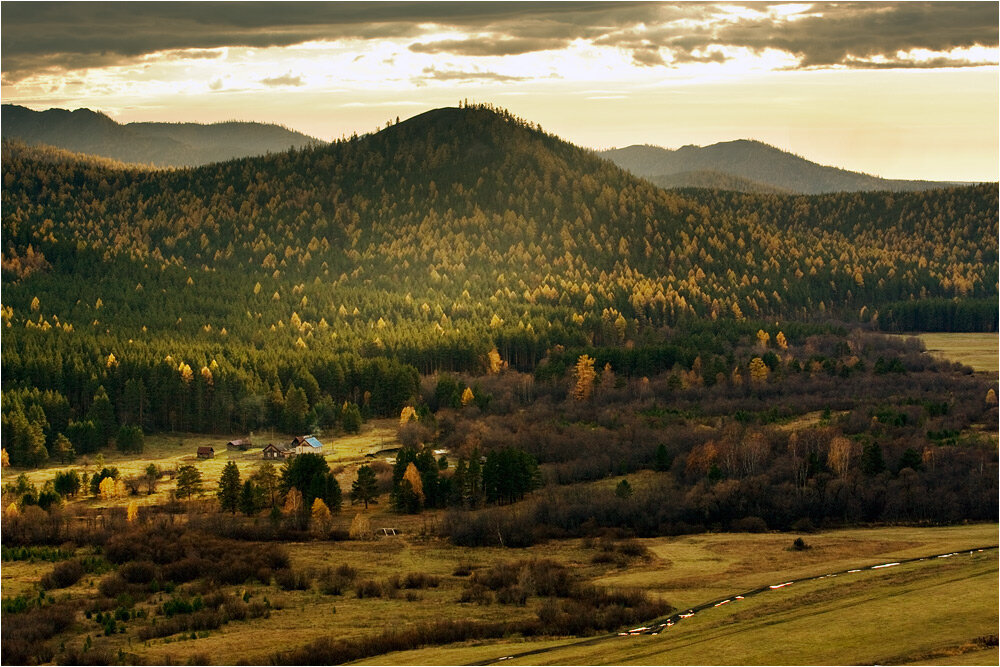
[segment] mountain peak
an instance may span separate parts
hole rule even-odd
[[[677,177],[681,174],[700,174],[698,183],[707,183],[704,173],[713,172],[724,176],[722,180],[730,185],[738,184],[740,190],[746,191],[745,180],[753,184],[751,191],[775,190],[808,194],[843,191],[911,191],[944,187],[951,184],[923,181],[891,180],[815,163],[787,151],[754,139],[738,139],[705,146],[689,145],[673,150],[652,146],[633,146],[601,152],[601,156],[611,160],[623,168],[665,187],[676,187],[676,183],[687,183],[691,180]],[[728,189],[721,184],[718,189]]]

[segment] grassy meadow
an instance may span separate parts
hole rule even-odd
[[[979,638],[995,635],[998,621],[997,553],[985,553],[927,561],[796,584],[700,613],[656,635],[578,639],[509,640],[427,648],[376,657],[367,664],[464,664],[503,660],[506,664],[997,664],[997,646],[983,646]],[[703,535],[642,541],[656,556],[654,562],[597,578],[597,584],[619,587],[647,587],[665,596],[679,609],[760,586],[782,583],[799,577],[877,564],[892,560],[997,543],[996,524],[945,528],[894,528],[833,531],[804,536],[811,550],[790,551],[790,535]],[[518,653],[539,652],[518,658]]]
[[[923,343],[928,353],[969,366],[976,371],[990,372],[995,373],[1000,372],[1000,354],[998,354],[998,333],[923,333],[915,334]]]
[[[649,591],[680,609],[762,585],[905,558],[997,544],[996,523],[938,528],[889,528],[828,531],[803,536],[811,549],[792,550],[793,534],[708,534],[639,540],[647,555],[616,563],[601,560],[602,540],[559,540],[524,549],[462,548],[425,535],[414,525],[402,536],[374,541],[286,543],[292,569],[308,574],[306,590],[286,590],[275,583],[224,587],[223,592],[270,603],[270,617],[231,622],[218,628],[141,641],[131,633],[101,637],[101,627],[81,615],[62,641],[69,647],[81,646],[89,634],[102,649],[127,654],[150,663],[266,664],[275,651],[292,649],[319,638],[355,639],[418,623],[443,620],[506,621],[536,616],[544,599],[532,596],[522,605],[460,601],[469,584],[468,573],[513,560],[550,559],[568,568],[575,577],[603,588]],[[798,584],[694,615],[658,636],[623,637],[480,640],[375,656],[370,664],[464,664],[490,660],[542,648],[555,649],[510,661],[519,664],[840,664],[948,659],[976,664],[996,663],[997,651],[976,646],[975,639],[995,632],[997,624],[997,556],[996,551],[911,564]],[[4,562],[3,595],[32,594],[53,563]],[[358,597],[356,583],[368,580],[383,582],[412,573],[426,574],[434,583],[377,597]],[[345,565],[356,571],[353,581],[337,596],[322,591],[320,572]],[[81,598],[94,594],[102,575],[89,575],[54,595]],[[172,596],[164,591],[135,606],[151,614]]]

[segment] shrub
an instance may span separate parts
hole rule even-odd
[[[85,569],[82,563],[75,559],[56,564],[52,571],[47,574],[42,578],[41,583],[42,587],[46,589],[54,589],[65,588],[71,586],[79,581],[85,573]]]
[[[383,585],[374,579],[367,579],[357,583],[355,588],[355,592],[358,598],[375,598],[382,597],[385,593]]]
[[[275,571],[274,576],[275,582],[284,590],[307,590],[311,585],[311,577],[306,573],[301,571],[297,572],[290,568],[283,568]]]
[[[119,568],[118,573],[126,582],[134,584],[145,584],[149,583],[156,578],[157,572],[157,568],[152,562],[146,561],[135,561],[124,564]]]

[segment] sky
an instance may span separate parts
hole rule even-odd
[[[120,122],[249,120],[278,123],[325,140],[373,130],[389,121],[465,100],[497,104],[575,144],[600,149],[646,143],[672,148],[745,138],[760,140],[818,162],[891,178],[972,181],[998,181],[1000,73],[998,66],[998,2],[705,3],[701,2],[180,2],[5,2],[0,3],[0,99],[35,109],[85,107],[104,112]]]

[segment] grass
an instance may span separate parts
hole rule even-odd
[[[295,648],[322,637],[355,638],[410,624],[451,619],[493,621],[535,617],[542,600],[532,597],[524,607],[457,602],[468,578],[452,575],[460,564],[480,568],[511,560],[548,557],[568,567],[579,579],[605,587],[647,590],[682,608],[761,585],[897,559],[997,544],[997,524],[928,528],[901,527],[829,531],[802,536],[812,549],[792,551],[792,534],[709,534],[638,540],[654,555],[648,560],[635,560],[626,568],[592,561],[600,549],[599,541],[561,540],[525,549],[461,548],[420,534],[423,517],[402,517],[371,509],[373,528],[383,519],[405,529],[403,536],[370,542],[311,542],[286,544],[296,571],[351,565],[361,581],[422,572],[439,577],[440,586],[415,591],[415,599],[407,601],[404,590],[395,598],[358,599],[350,585],[341,596],[326,596],[314,587],[305,591],[284,591],[272,584],[225,587],[228,594],[249,594],[253,600],[269,600],[274,608],[269,618],[234,622],[192,638],[187,634],[139,642],[129,633],[99,638],[100,648],[129,653],[154,664],[181,663],[206,655],[219,664],[266,664],[273,652]],[[501,641],[477,641],[377,656],[369,661],[375,664],[462,664],[554,646],[560,650],[510,661],[535,664],[855,663],[925,661],[996,663],[996,649],[984,650],[974,644],[975,638],[994,633],[997,625],[997,552],[935,560],[815,582],[804,582],[717,609],[706,610],[672,628],[669,635],[611,638],[586,646],[577,638],[508,639]],[[3,563],[3,595],[37,594],[37,580],[52,568],[52,563]],[[94,621],[81,621],[73,632],[57,640],[74,649],[100,630]],[[77,585],[54,595],[91,596],[97,577],[87,576]],[[170,597],[161,592],[139,606],[150,611]]]
[[[116,466],[123,477],[142,476],[147,466],[151,463],[164,470],[171,470],[183,465],[194,465],[202,473],[203,485],[207,492],[215,489],[223,468],[229,460],[235,461],[244,479],[262,462],[261,449],[264,444],[291,441],[292,435],[270,432],[265,432],[252,436],[256,447],[248,451],[228,451],[225,446],[230,437],[210,434],[164,433],[146,436],[143,454],[124,454],[111,449],[103,451],[105,466]],[[321,437],[325,457],[333,468],[343,465],[344,471],[337,477],[342,489],[349,490],[357,466],[367,460],[366,456],[386,447],[394,446],[398,421],[391,419],[365,422],[360,434]],[[2,469],[2,483],[12,482],[20,473],[25,473],[30,481],[40,488],[58,472],[74,469],[91,473],[97,472],[95,457],[79,457],[75,462],[65,465],[53,462],[42,468],[28,470],[6,467]],[[164,478],[158,485],[156,493],[106,502],[81,494],[81,501],[92,507],[126,504],[133,500],[142,505],[163,504],[176,484]],[[215,459],[198,459],[195,452],[199,446],[212,446],[215,450]]]
[[[367,662],[374,664],[465,664],[555,646],[558,650],[503,662],[526,664],[850,664],[942,658],[973,661],[966,664],[997,664],[997,650],[964,650],[960,647],[981,636],[997,633],[997,552],[988,552],[972,557],[940,559],[885,570],[864,572],[854,581],[837,578],[799,584],[698,614],[660,635],[618,638],[580,646],[581,639],[510,640],[428,648],[380,656]],[[597,577],[595,583],[618,587],[641,587],[661,593],[678,609],[763,585],[889,560],[997,543],[997,525],[979,525],[942,528],[894,528],[833,531],[804,536],[813,549],[800,552],[787,550],[793,537],[786,534],[721,534],[641,541],[658,557],[650,564],[635,564],[626,571]]]
[[[998,355],[998,333],[921,333],[916,335],[923,343],[929,353],[969,366],[975,371],[1000,372],[1000,355]]]

